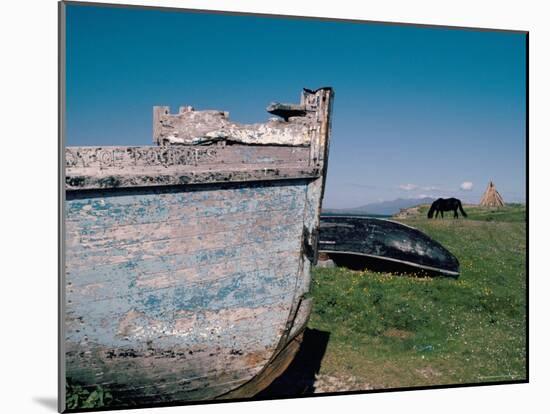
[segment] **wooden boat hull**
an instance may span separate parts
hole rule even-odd
[[[111,147],[70,147],[66,149],[65,254],[65,325],[65,376],[68,382],[92,389],[100,385],[110,391],[123,406],[135,404],[145,405],[224,398],[251,397],[271,382],[296,352],[311,309],[311,301],[303,296],[309,291],[311,263],[316,259],[309,253],[315,245],[326,167],[332,89],[323,89],[301,97],[313,128],[307,137],[307,145],[282,145],[215,142],[205,146]]]
[[[318,251],[338,261],[345,261],[354,258],[358,260],[372,258],[378,263],[383,262],[387,264],[401,265],[414,273],[416,269],[429,274],[433,273],[453,277],[459,277],[459,263],[455,256],[439,243],[416,229],[394,221],[365,217],[333,216],[322,216],[321,221]]]

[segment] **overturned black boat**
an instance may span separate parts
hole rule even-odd
[[[320,225],[320,233],[318,249],[321,256],[327,256],[338,265],[359,269],[365,267],[377,271],[395,271],[407,273],[419,273],[429,275],[441,275],[455,277],[459,277],[459,263],[456,257],[439,243],[417,229],[394,221],[367,217],[345,216],[321,216]]]

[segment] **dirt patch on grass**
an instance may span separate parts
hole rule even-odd
[[[383,333],[383,336],[388,337],[402,339],[407,339],[413,336],[414,334],[415,333],[409,331],[397,329],[395,328],[390,328]]]
[[[416,369],[416,373],[417,372],[425,378],[428,379],[439,377],[443,374],[433,368],[428,366],[420,369]]]
[[[344,392],[349,391],[358,391],[371,390],[375,388],[365,381],[353,376],[339,376],[320,374],[316,376],[314,384],[314,393]]]

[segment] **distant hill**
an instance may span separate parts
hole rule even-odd
[[[408,208],[422,204],[430,204],[436,199],[428,197],[423,198],[413,198],[407,199],[399,198],[394,200],[372,203],[353,208],[343,209],[323,209],[322,213],[329,214],[346,214],[369,215],[393,215],[397,213],[402,209]]]

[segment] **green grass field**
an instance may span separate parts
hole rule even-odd
[[[475,205],[465,205],[463,206],[470,220],[483,221],[493,221],[516,222],[525,222],[526,214],[525,206],[521,204],[508,204],[504,207],[500,208],[486,208]],[[421,205],[419,208],[419,214],[418,218],[426,217],[430,205]],[[446,212],[445,220],[452,218],[453,212]]]
[[[413,276],[351,271],[344,268],[315,268],[312,290],[314,308],[308,327],[330,332],[330,340],[322,362],[320,374],[347,376],[351,375],[376,388],[425,386],[430,385],[520,380],[526,378],[526,236],[525,207],[521,205],[508,205],[501,209],[484,209],[477,206],[464,206],[469,218],[454,220],[449,213],[444,220],[427,220],[425,215],[428,206],[421,206],[418,216],[400,220],[423,231],[449,249],[460,260],[461,274],[457,280],[444,278],[422,278]]]

